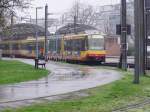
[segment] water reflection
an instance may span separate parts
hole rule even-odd
[[[54,63],[50,63],[46,65],[48,69],[51,70],[51,74],[39,80],[33,81],[10,85],[0,86],[0,102],[4,102],[17,100],[30,99],[39,97],[48,96],[66,93],[76,91],[83,89],[94,87],[98,85],[104,84],[120,78],[119,74],[116,72],[110,70],[106,72],[105,70],[101,70],[89,67],[79,67],[76,65],[77,66],[59,65]]]

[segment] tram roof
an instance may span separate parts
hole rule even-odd
[[[40,36],[44,36],[45,34],[45,28],[42,27],[34,24],[24,23],[20,23],[22,24],[17,24],[13,25],[12,29],[11,26],[8,27],[3,30],[0,34],[0,38],[3,40],[16,40],[27,39],[27,37],[35,37],[36,35],[36,30],[39,37]],[[49,31],[47,31],[48,33],[48,35],[50,35]]]
[[[69,34],[78,33],[85,32],[91,30],[97,30],[97,29],[91,26],[83,24],[75,24],[71,23],[69,24],[68,24],[60,28],[56,31],[56,34],[61,34],[59,35],[65,34]]]

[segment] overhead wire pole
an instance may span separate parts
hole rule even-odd
[[[149,32],[148,32],[150,28],[150,21],[149,23],[150,17],[150,0],[145,0],[145,38],[146,36],[145,42],[146,40],[145,45],[145,58],[146,62],[145,67],[147,70],[148,66],[148,52],[147,49],[148,51],[147,47],[150,46],[150,42],[148,38]],[[146,72],[146,70],[144,71]],[[147,73],[145,73],[145,74],[146,74]]]
[[[77,34],[76,25],[77,27],[78,19],[79,9],[79,5],[78,1],[75,1],[75,9],[74,22],[74,33]]]
[[[135,14],[134,19],[135,17],[134,21],[135,19],[135,67],[134,82],[135,84],[139,84],[140,82],[140,75],[143,75],[145,72],[144,73],[145,69],[144,65],[145,63],[145,58],[144,54],[145,48],[144,42],[145,38],[145,29],[144,31],[145,27],[144,8],[144,0],[135,0],[134,2]]]
[[[14,20],[14,12],[12,12],[11,15],[11,28],[13,28]]]
[[[36,27],[36,59],[38,59],[38,53],[39,55],[38,50],[38,32]],[[38,8],[36,8],[36,25],[38,25],[37,20],[37,12]]]
[[[37,64],[39,57],[39,49],[38,36],[38,28],[37,30],[38,24],[38,18],[37,17],[38,13],[37,15],[38,9],[42,9],[42,7],[36,7],[36,26],[35,30],[36,34],[35,32],[36,44],[36,51],[35,64],[35,68],[38,68],[38,64]]]
[[[14,19],[14,12],[12,10],[11,15],[11,36],[13,36],[13,31]],[[11,53],[10,57],[13,57],[12,46],[11,42],[10,44],[10,49],[9,47],[10,51],[10,55]]]
[[[48,51],[48,39],[47,35],[48,27],[48,5],[46,3],[45,10],[45,57],[47,61]]]
[[[146,74],[147,66],[148,62],[147,64],[147,57],[148,59],[147,53],[148,55],[147,51],[148,41],[148,33],[147,28],[148,30],[148,24],[147,19],[148,21],[148,14],[147,5],[148,3],[146,2],[150,0],[145,0],[144,5],[144,22],[145,20],[144,24],[145,28],[144,26],[145,30],[145,34],[144,45],[145,49],[144,47],[144,63],[145,61],[144,66],[144,74]]]
[[[36,38],[36,59],[40,58],[38,57],[39,53],[39,49],[38,40],[38,28],[37,30],[38,24],[38,16],[37,18],[38,14],[38,9],[42,9],[42,7],[36,7],[36,30],[35,28],[36,32],[35,36]]]
[[[126,71],[127,69],[127,31],[126,16],[126,0],[121,0],[121,49],[120,64],[122,69]]]

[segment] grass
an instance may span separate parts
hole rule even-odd
[[[0,60],[0,82],[1,86],[3,84],[9,84],[21,82],[26,81],[35,80],[45,76],[48,75],[48,71],[46,70],[41,69],[37,70],[35,70],[33,66],[17,61],[8,61]]]
[[[148,77],[141,77],[141,84],[139,85],[132,84],[133,76],[132,77],[131,73],[125,72],[125,77],[121,80],[115,82],[111,84],[106,85],[101,87],[97,87],[93,89],[86,90],[85,93],[86,91],[89,95],[88,97],[71,99],[61,100],[63,101],[48,102],[40,104],[35,104],[31,106],[21,108],[17,109],[10,109],[3,111],[6,112],[110,112],[115,109],[117,109],[123,106],[140,102],[146,99],[150,98],[150,78]],[[145,112],[143,111],[139,110],[141,111],[139,112]]]

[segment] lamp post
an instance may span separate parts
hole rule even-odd
[[[47,61],[48,51],[48,34],[47,36],[48,32],[47,34],[48,28],[48,15],[55,15],[52,13],[48,13],[48,5],[46,3],[45,10],[45,57]]]
[[[11,36],[13,36],[13,31],[14,19],[14,12],[12,10],[11,15]],[[10,55],[11,59],[13,56],[13,51],[12,53],[13,48],[12,50],[12,44],[10,42],[10,49],[9,47],[10,51]]]
[[[48,49],[48,45],[47,41],[48,39],[47,35],[48,27],[48,5],[46,3],[45,10],[45,58],[47,61]]]
[[[38,59],[38,53],[39,55],[38,46],[38,32],[36,27],[36,36],[35,34],[36,38],[36,59]],[[42,9],[44,7],[36,7],[36,25],[38,25],[38,20],[37,22],[38,16],[37,18],[38,14],[37,11],[38,13],[38,9]]]

